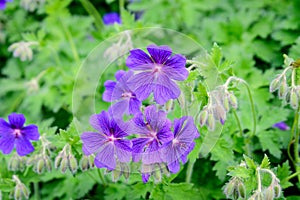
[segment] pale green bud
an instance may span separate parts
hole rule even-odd
[[[49,172],[52,171],[52,163],[51,159],[47,156],[44,157],[45,162],[45,166],[48,172],[49,170]]]
[[[172,99],[168,101],[167,101],[165,105],[166,111],[167,112],[169,112],[173,110],[174,104]]]
[[[279,198],[281,195],[281,186],[278,184],[277,183],[274,187],[274,196],[275,198]]]
[[[279,87],[278,94],[279,98],[281,99],[285,98],[286,95],[289,89],[288,90],[288,86],[286,82],[286,79],[284,78]]]
[[[280,84],[280,80],[279,77],[275,79],[271,82],[270,87],[269,89],[271,93],[279,89]]]
[[[43,160],[42,158],[38,160],[36,166],[36,173],[41,174],[42,173],[44,169],[45,163],[44,158]]]
[[[14,192],[14,199],[17,200],[22,200],[22,193],[21,188],[19,184],[18,183],[15,187]]]
[[[229,112],[230,108],[229,103],[229,99],[228,101],[227,94],[223,100],[223,106],[226,112]]]
[[[68,167],[69,163],[68,159],[69,158],[65,157],[61,160],[60,167],[60,169],[62,173],[65,173]]]
[[[32,45],[36,45],[39,43],[35,42],[26,42],[22,41],[13,44],[9,46],[8,51],[9,51],[13,52],[13,56],[15,57],[19,57],[21,61],[32,60],[33,54],[32,49],[29,47]]]
[[[209,112],[207,122],[206,123],[209,130],[212,131],[215,129],[215,121],[214,116],[211,112],[210,114]]]
[[[122,174],[121,170],[117,169],[115,170],[113,170],[112,173],[112,180],[113,182],[117,182],[120,178]]]
[[[217,120],[220,120],[221,124],[224,125],[226,118],[226,112],[224,108],[222,107],[224,106],[218,105],[215,107],[216,115]]]
[[[63,156],[63,152],[61,151],[57,157],[55,159],[54,166],[56,169],[60,166]]]
[[[69,168],[72,173],[75,174],[78,168],[78,165],[77,160],[71,153],[69,156]]]
[[[159,168],[158,170],[156,166],[154,170],[152,173],[154,180],[155,183],[157,183],[161,182],[162,176],[162,174]]]
[[[269,187],[264,190],[264,194],[265,200],[273,200],[275,195],[274,192],[273,188],[271,186]]]
[[[295,88],[293,88],[291,89],[290,98],[290,104],[292,108],[296,110],[298,108],[299,104],[299,99],[296,91]]]
[[[29,198],[30,190],[29,192],[28,188],[23,184],[20,185],[21,191],[23,196],[27,199]]]
[[[205,125],[206,122],[208,117],[208,113],[207,110],[202,110],[200,113],[199,119],[201,120],[199,120],[200,124],[201,127]]]
[[[94,168],[95,164],[94,163],[94,157],[92,155],[88,156],[89,158],[89,166],[91,169]]]
[[[224,194],[225,194],[227,198],[231,198],[230,197],[233,193],[235,189],[236,186],[234,181],[231,181],[227,183],[224,189]]]
[[[239,197],[243,199],[245,199],[246,195],[246,190],[244,185],[241,181],[240,183],[239,181],[237,189],[239,194]]]
[[[231,106],[235,109],[237,109],[238,105],[237,99],[235,95],[234,96],[233,92],[229,92],[231,93],[228,93],[228,99]]]
[[[18,171],[19,169],[19,159],[18,159],[14,156],[12,156],[8,164],[8,169],[11,171]]]
[[[83,155],[80,161],[80,168],[82,171],[86,171],[89,167],[89,158],[87,156]]]

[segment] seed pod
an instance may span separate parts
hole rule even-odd
[[[237,190],[238,188],[239,197],[243,199],[246,197],[246,192],[244,184],[241,182],[239,182],[238,185]]]
[[[293,88],[291,89],[290,100],[290,104],[292,108],[296,110],[298,108],[299,104],[299,99],[297,94],[295,88]]]
[[[278,95],[280,99],[286,98],[285,97],[288,91],[288,86],[286,82],[286,79],[284,78],[280,85],[278,92]]]
[[[238,105],[237,99],[235,95],[234,96],[233,92],[230,92],[228,96],[228,99],[231,106],[235,109],[237,109]]]
[[[200,121],[200,126],[203,127],[207,120],[208,114],[207,110],[202,110],[200,113],[200,117],[199,115]]]
[[[209,112],[207,122],[206,123],[209,130],[212,131],[215,129],[215,121],[214,116],[211,112],[210,114]]]
[[[80,168],[82,171],[86,171],[89,167],[89,158],[86,156],[84,154],[80,161]]]
[[[72,173],[75,174],[78,168],[78,164],[76,158],[75,159],[74,155],[70,154],[69,157],[69,168]]]
[[[61,161],[60,165],[60,169],[62,173],[65,173],[68,167],[69,163],[69,161],[67,157],[64,157]]]
[[[36,166],[36,173],[41,174],[42,173],[44,169],[45,163],[44,159],[39,159]]]

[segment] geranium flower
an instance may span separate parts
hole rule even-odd
[[[180,94],[180,90],[174,80],[178,81],[182,81],[186,79],[188,75],[188,71],[185,67],[186,62],[186,58],[182,55],[178,54],[172,56],[172,49],[167,46],[157,46],[153,44],[147,47],[147,49],[150,55],[149,55],[140,49],[134,49],[130,51],[130,54],[126,61],[126,65],[131,69],[137,72],[129,81],[128,85],[141,101],[145,99],[153,92],[155,101],[159,104],[163,104],[169,100],[178,98]]]
[[[90,119],[90,123],[94,129],[96,129],[100,133],[92,132],[86,132],[81,135],[81,139],[83,142],[83,151],[85,155],[90,155],[94,152],[96,155],[94,164],[99,168],[106,168],[113,171],[116,167],[117,162],[129,162],[131,158],[131,149],[132,145],[131,141],[128,140],[124,137],[128,136],[127,131],[127,124],[120,122],[117,123],[114,119],[110,119],[108,113],[103,111],[99,114],[92,115]]]
[[[12,2],[12,0],[0,0],[0,10],[4,10],[6,7],[6,3],[8,2]]]
[[[20,156],[24,156],[34,151],[34,148],[30,141],[31,140],[38,140],[40,136],[38,131],[38,127],[36,125],[32,125],[24,126],[26,120],[23,114],[19,114],[13,113],[8,116],[8,121],[10,122],[6,122],[4,119],[0,118],[0,150],[5,154],[10,154],[14,148],[15,146],[17,152]]]
[[[103,100],[107,102],[116,102],[110,107],[109,112],[114,118],[122,117],[124,113],[129,114],[134,114],[141,111],[140,110],[141,102],[137,99],[135,93],[132,92],[127,85],[127,80],[133,76],[133,71],[130,71],[126,72],[122,70],[119,70],[116,74],[115,76],[117,80],[117,82],[109,80],[104,83],[104,85],[106,89],[104,93],[103,94]]]
[[[184,165],[187,161],[187,156],[193,149],[195,145],[194,139],[198,137],[199,137],[199,133],[195,125],[192,117],[188,117],[186,116],[179,119],[175,119],[174,122],[174,138],[163,147],[162,150],[163,160],[167,163],[169,171],[172,173],[176,173],[179,171],[180,167],[180,159]]]
[[[121,24],[121,19],[118,13],[114,12],[109,12],[111,13],[107,13],[103,15],[103,23],[106,25],[110,25],[115,23],[120,24]]]
[[[275,123],[273,126],[275,128],[277,128],[281,130],[286,131],[290,129],[290,128],[286,123],[282,121],[282,122]]]
[[[139,137],[132,140],[133,144],[132,151],[133,161],[136,162],[142,160],[142,165],[148,165],[151,169],[151,165],[157,163],[161,163],[162,161],[160,150],[160,147],[173,139],[173,134],[171,131],[171,124],[170,120],[166,118],[166,113],[163,111],[156,111],[156,107],[153,105],[145,108],[144,115],[141,113],[136,114],[132,121],[133,125],[132,127],[132,132],[139,135]],[[143,173],[142,169],[142,177],[144,182],[147,182],[150,175],[149,170],[145,170],[148,172]]]

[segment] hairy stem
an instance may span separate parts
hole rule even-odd
[[[41,199],[40,196],[39,189],[40,191],[39,184],[38,182],[34,182],[34,195],[36,200],[40,200]]]
[[[296,173],[300,172],[299,159],[299,150],[298,152],[299,146],[299,116],[300,108],[299,106],[295,113],[294,121],[292,129],[292,133],[295,137],[294,142],[294,161],[293,163],[296,170]],[[298,174],[298,180],[300,183],[300,174]]]
[[[97,169],[98,175],[103,185],[106,186],[107,184],[102,172],[100,169]]]
[[[189,161],[186,174],[186,182],[189,183],[191,182],[192,175],[195,162],[193,162]]]
[[[239,118],[235,110],[233,109],[232,111],[236,120],[237,124],[239,129],[240,137],[243,137],[243,132]]]
[[[246,86],[246,87],[249,98],[250,103],[252,112],[253,124],[253,131],[251,136],[254,136],[256,132],[256,115],[255,111],[254,102],[252,96],[251,91],[248,84],[244,81],[241,82]]]

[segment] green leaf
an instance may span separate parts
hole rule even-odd
[[[290,165],[289,167],[289,162],[288,161],[284,162],[281,166],[279,164],[276,171],[276,174],[280,181],[280,184],[283,189],[287,188],[291,186],[293,186],[293,184],[287,179],[291,174]]]
[[[242,166],[238,166],[233,169],[229,171],[229,175],[232,176],[241,178],[245,178],[246,179],[250,177],[251,176],[251,172],[249,172],[249,171],[246,167]]]
[[[263,151],[264,151],[268,150],[271,154],[277,158],[280,158],[281,156],[280,146],[277,141],[273,134],[274,132],[273,130],[269,130],[267,131],[263,131],[258,133],[257,136],[259,139],[260,143],[262,146]]]
[[[256,166],[257,167],[255,163],[252,159],[245,155],[243,155],[245,161],[248,167],[249,168],[255,170],[256,170]]]
[[[265,154],[260,166],[260,168],[264,168],[269,169],[270,165],[270,163],[269,159],[266,154]]]

